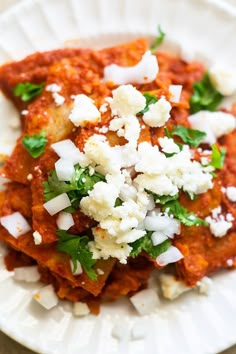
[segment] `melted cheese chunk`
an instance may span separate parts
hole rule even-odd
[[[150,51],[147,51],[143,56],[141,60],[137,65],[129,67],[122,67],[115,64],[110,65],[104,68],[104,81],[111,81],[117,84],[121,85],[131,83],[143,84],[151,82],[155,79],[158,73],[159,69],[157,59],[155,55],[152,55]]]

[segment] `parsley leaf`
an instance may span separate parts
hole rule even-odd
[[[172,200],[174,201],[170,201],[163,205],[163,210],[169,215],[173,215],[178,219],[185,225],[188,226],[192,226],[196,225],[197,226],[202,225],[207,226],[208,224],[206,221],[200,218],[196,217],[194,213],[190,212],[180,204],[178,200]]]
[[[149,106],[152,104],[156,103],[158,100],[158,98],[156,96],[152,95],[147,92],[146,92],[142,95],[144,96],[146,100],[146,104],[144,108],[144,109],[139,112],[138,113],[137,115],[143,114],[149,110]]]
[[[27,83],[20,83],[15,86],[13,90],[13,92],[14,96],[21,97],[21,100],[25,102],[30,101],[30,100],[39,96],[43,90],[44,86],[44,83],[38,84],[33,84],[29,82],[25,82]]]
[[[164,195],[160,196],[150,191],[145,189],[145,191],[149,194],[153,196],[155,202],[163,205],[164,204],[165,204],[170,201],[175,200],[177,200],[179,198],[179,194],[178,193],[172,196],[170,195]]]
[[[83,168],[78,164],[73,167],[75,167],[75,171],[70,182],[59,181],[55,170],[51,171],[47,181],[43,181],[44,194],[44,198],[46,202],[57,196],[63,193],[67,193],[69,198],[71,202],[71,207],[64,209],[68,212],[72,213],[78,209],[80,201],[82,197],[87,196],[89,191],[93,189],[94,186],[97,182],[105,180],[104,176],[96,172],[92,175],[89,174],[89,167]]]
[[[214,111],[223,99],[223,95],[222,95],[215,89],[210,80],[208,73],[206,72],[201,81],[197,82],[194,83],[193,88],[193,94],[191,98],[190,99],[190,105],[191,113],[195,113],[201,110],[205,110]]]
[[[178,125],[174,131],[172,131],[172,135],[177,136],[178,136],[186,143],[192,147],[198,147],[206,135],[206,133],[198,130],[191,129],[181,125]]]
[[[161,45],[164,40],[166,33],[163,32],[160,25],[158,25],[157,30],[158,31],[158,35],[155,39],[150,49],[152,53],[154,53],[160,45]]]
[[[155,258],[159,256],[160,254],[164,252],[170,247],[171,243],[168,239],[162,243],[158,245],[154,246],[152,242],[151,237],[152,232],[148,232],[146,235],[137,240],[130,244],[129,244],[132,248],[130,255],[133,258],[137,257],[142,251],[145,251],[150,257]]]
[[[33,158],[37,158],[42,155],[42,154],[45,150],[45,147],[47,143],[46,133],[42,131],[37,135],[30,136],[26,134],[22,140],[22,143],[25,148]]]
[[[220,150],[216,144],[213,144],[212,147],[212,152],[210,166],[212,166],[217,169],[221,169],[223,166],[226,153],[226,149],[221,147]]]
[[[60,237],[57,246],[57,250],[63,252],[67,254],[71,257],[73,264],[73,273],[76,272],[77,266],[77,261],[79,261],[87,274],[92,280],[97,280],[97,275],[92,267],[96,262],[96,260],[92,258],[92,254],[88,247],[88,243],[90,240],[88,236],[81,236],[70,234],[63,230],[57,230],[56,233]]]

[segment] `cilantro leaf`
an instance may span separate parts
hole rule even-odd
[[[210,166],[212,166],[217,169],[221,169],[223,166],[226,153],[226,149],[221,147],[222,148],[217,148],[219,147],[215,144],[213,144],[212,147],[212,152]]]
[[[87,196],[89,191],[93,189],[94,186],[97,182],[105,180],[104,176],[96,172],[92,175],[89,174],[89,167],[83,168],[78,164],[73,167],[75,167],[75,171],[70,182],[59,181],[55,170],[51,171],[47,181],[43,181],[44,194],[44,198],[46,202],[57,196],[63,193],[67,193],[69,198],[71,202],[71,207],[64,209],[68,212],[73,213],[78,209],[80,201],[84,196]]]
[[[158,98],[156,96],[152,95],[147,92],[146,92],[142,95],[144,96],[146,100],[146,104],[144,108],[144,109],[139,112],[138,111],[138,115],[143,114],[149,110],[149,106],[152,104],[156,103],[158,100]]]
[[[158,245],[154,246],[152,242],[151,237],[152,232],[148,232],[146,235],[130,244],[129,244],[132,248],[130,255],[133,258],[137,257],[142,251],[145,251],[151,258],[155,258],[159,256],[160,254],[164,252],[170,247],[171,243],[168,239],[162,243]]]
[[[45,84],[44,83],[38,84],[33,84],[29,82],[25,82],[27,83],[20,83],[15,86],[13,90],[13,92],[14,96],[19,97],[21,97],[21,100],[25,102],[30,101],[30,100],[39,96],[43,90]]]
[[[155,202],[163,205],[164,204],[165,204],[170,201],[175,200],[177,200],[179,198],[179,194],[178,193],[172,196],[170,195],[164,195],[160,196],[150,191],[145,189],[145,191],[149,194],[153,196]]]
[[[202,225],[207,226],[208,224],[206,221],[200,218],[196,217],[194,213],[190,212],[184,207],[180,204],[178,200],[172,200],[174,201],[170,201],[163,205],[163,209],[168,215],[172,215],[181,221],[184,225],[188,226],[192,226],[196,225],[197,226]]]
[[[37,135],[30,136],[26,134],[22,140],[22,143],[25,148],[33,158],[37,158],[42,155],[42,154],[45,150],[45,147],[47,143],[46,133],[42,131]]]
[[[155,39],[150,49],[152,53],[154,53],[160,45],[161,45],[164,40],[166,33],[163,32],[160,25],[158,25],[157,30],[158,31],[158,35]]]
[[[214,111],[223,99],[223,95],[222,95],[215,89],[210,80],[209,76],[210,75],[206,72],[201,81],[197,82],[194,83],[193,88],[193,94],[191,98],[190,99],[190,105],[191,113],[195,113],[201,110],[205,110]]]
[[[77,266],[77,261],[79,261],[87,274],[92,280],[97,280],[97,275],[92,267],[96,262],[96,260],[92,258],[92,254],[88,247],[88,243],[90,240],[88,236],[80,236],[67,233],[65,230],[57,230],[56,233],[60,237],[57,246],[57,250],[65,253],[70,256],[73,263],[73,273],[76,272]]]
[[[172,131],[172,135],[177,136],[178,136],[186,143],[192,147],[198,147],[199,145],[205,137],[206,135],[206,133],[198,130],[191,129],[181,125],[178,125],[174,131]]]

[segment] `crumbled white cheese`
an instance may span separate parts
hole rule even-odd
[[[26,115],[30,112],[27,110],[22,110],[21,113],[21,115]]]
[[[159,138],[158,140],[163,152],[170,154],[174,153],[178,153],[180,152],[180,148],[179,147],[174,141],[172,138],[165,137],[163,138]]]
[[[84,149],[84,153],[86,157],[92,166],[98,172],[104,175],[108,173],[116,173],[120,171],[120,166],[115,152],[110,146],[107,141],[105,136],[101,135],[97,135],[95,134],[87,140]]]
[[[210,278],[205,276],[201,280],[197,282],[197,286],[201,295],[202,294],[208,295],[210,290],[211,290],[213,283],[213,282]]]
[[[102,114],[103,113],[107,112],[108,108],[108,103],[106,102],[100,106],[99,110]]]
[[[226,262],[227,266],[231,267],[235,264],[234,263],[233,259],[228,259]]]
[[[83,127],[87,126],[90,123],[94,124],[100,121],[101,115],[101,114],[95,105],[93,100],[87,96],[83,94],[80,94],[75,97],[72,111],[70,113],[69,118],[74,125],[78,127],[80,126]]]
[[[213,85],[217,90],[219,92],[223,95],[225,96],[229,96],[233,94],[236,90],[236,73],[235,69],[231,68],[231,70],[228,68],[217,65],[213,65],[209,70],[209,76],[211,81]]]
[[[53,84],[47,85],[45,89],[46,89],[47,92],[56,93],[60,92],[61,90],[61,88],[58,84],[54,83]]]
[[[170,85],[169,87],[169,91],[171,95],[171,97],[170,101],[174,103],[178,103],[180,100],[182,89],[182,85]]]
[[[95,259],[101,259],[99,258],[107,259],[111,257],[113,257],[119,259],[121,263],[126,264],[127,262],[127,258],[129,255],[132,249],[127,243],[122,243],[118,244],[116,243],[116,239],[110,236],[110,235],[107,231],[100,228],[96,228],[92,229],[94,240],[95,241],[90,241],[88,245],[91,252],[92,252],[94,260]]]
[[[232,186],[230,186],[226,188],[225,191],[227,197],[230,201],[235,202],[236,202],[236,187]]]
[[[210,144],[214,144],[218,138],[226,134],[230,133],[234,130],[236,126],[236,122],[235,117],[231,114],[223,112],[200,111],[200,112],[194,114],[189,116],[188,119],[192,128],[205,132],[206,136],[203,141]]]
[[[210,230],[212,234],[216,237],[222,237],[226,235],[229,229],[233,226],[232,222],[234,219],[232,215],[233,214],[228,213],[227,220],[225,216],[221,214],[221,208],[219,205],[219,207],[212,210],[211,212],[211,216],[206,217],[206,219],[205,219],[209,224]]]
[[[152,55],[150,51],[147,51],[142,57],[140,62],[134,66],[128,67],[122,67],[115,64],[110,65],[104,68],[104,81],[111,81],[115,83],[120,85],[132,83],[143,84],[151,82],[155,79],[158,73],[159,69],[157,59],[155,55]]]
[[[88,315],[90,312],[90,310],[87,304],[82,302],[75,302],[73,306],[73,313],[74,315],[79,317]]]
[[[111,215],[112,210],[119,195],[119,190],[113,185],[100,181],[94,185],[93,191],[90,191],[88,196],[83,198],[80,203],[80,207],[82,212],[97,221],[100,221]]]
[[[105,273],[102,269],[98,268],[97,267],[97,271],[96,269],[98,275],[104,275]]]
[[[192,289],[190,288],[192,287],[188,287],[185,283],[180,280],[177,280],[175,276],[170,274],[161,274],[159,277],[162,293],[164,297],[170,300],[174,300],[175,299],[184,293]]]
[[[136,145],[139,137],[141,128],[138,119],[134,116],[126,116],[128,117],[116,118],[112,119],[110,122],[109,126],[109,130],[113,131],[117,131],[117,135],[120,137],[124,137],[127,141],[134,145]]]
[[[138,147],[139,161],[136,163],[135,168],[136,172],[140,172],[151,175],[164,173],[166,169],[168,164],[168,160],[164,154],[160,152],[158,146],[153,146],[147,142],[143,142],[138,145]]]
[[[110,105],[113,117],[114,116],[125,117],[135,115],[142,110],[143,110],[146,104],[146,100],[145,98],[140,91],[137,90],[134,86],[130,85],[124,85],[120,86],[112,92],[113,96],[113,97],[110,101]]]
[[[57,107],[58,106],[61,106],[65,101],[65,97],[64,97],[56,92],[55,91],[52,95],[55,103]]]
[[[171,104],[164,98],[166,97],[161,97],[156,103],[152,104],[149,105],[149,110],[143,114],[143,121],[148,125],[151,127],[160,127],[164,125],[168,120],[170,118]]]
[[[42,243],[42,236],[38,231],[34,231],[33,234],[34,241],[35,245],[38,245]]]
[[[178,189],[171,181],[167,176],[163,175],[155,175],[139,174],[134,180],[135,184],[137,184],[140,190],[148,190],[156,194],[161,196],[164,195],[170,195],[172,196],[178,193]]]
[[[31,173],[27,175],[27,180],[30,181],[33,179],[33,175]]]

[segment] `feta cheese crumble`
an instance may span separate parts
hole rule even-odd
[[[69,115],[69,120],[77,127],[82,126],[80,127],[84,127],[86,126],[90,123],[94,124],[100,121],[101,115],[101,114],[95,105],[93,100],[87,96],[83,94],[75,95],[73,108]]]
[[[225,190],[226,195],[229,200],[233,202],[236,202],[236,187],[232,186],[228,186]]]
[[[171,104],[167,101],[165,97],[161,97],[156,103],[152,104],[149,105],[149,110],[143,114],[143,121],[148,125],[151,127],[160,127],[164,125],[168,120],[170,118]]]
[[[221,207],[220,207],[213,209],[211,213],[211,216],[206,217],[206,219],[205,219],[209,224],[210,230],[212,234],[216,237],[222,237],[226,235],[229,229],[233,226],[232,222],[234,219],[232,215],[233,214],[228,213],[225,217],[222,213],[221,215]]]

